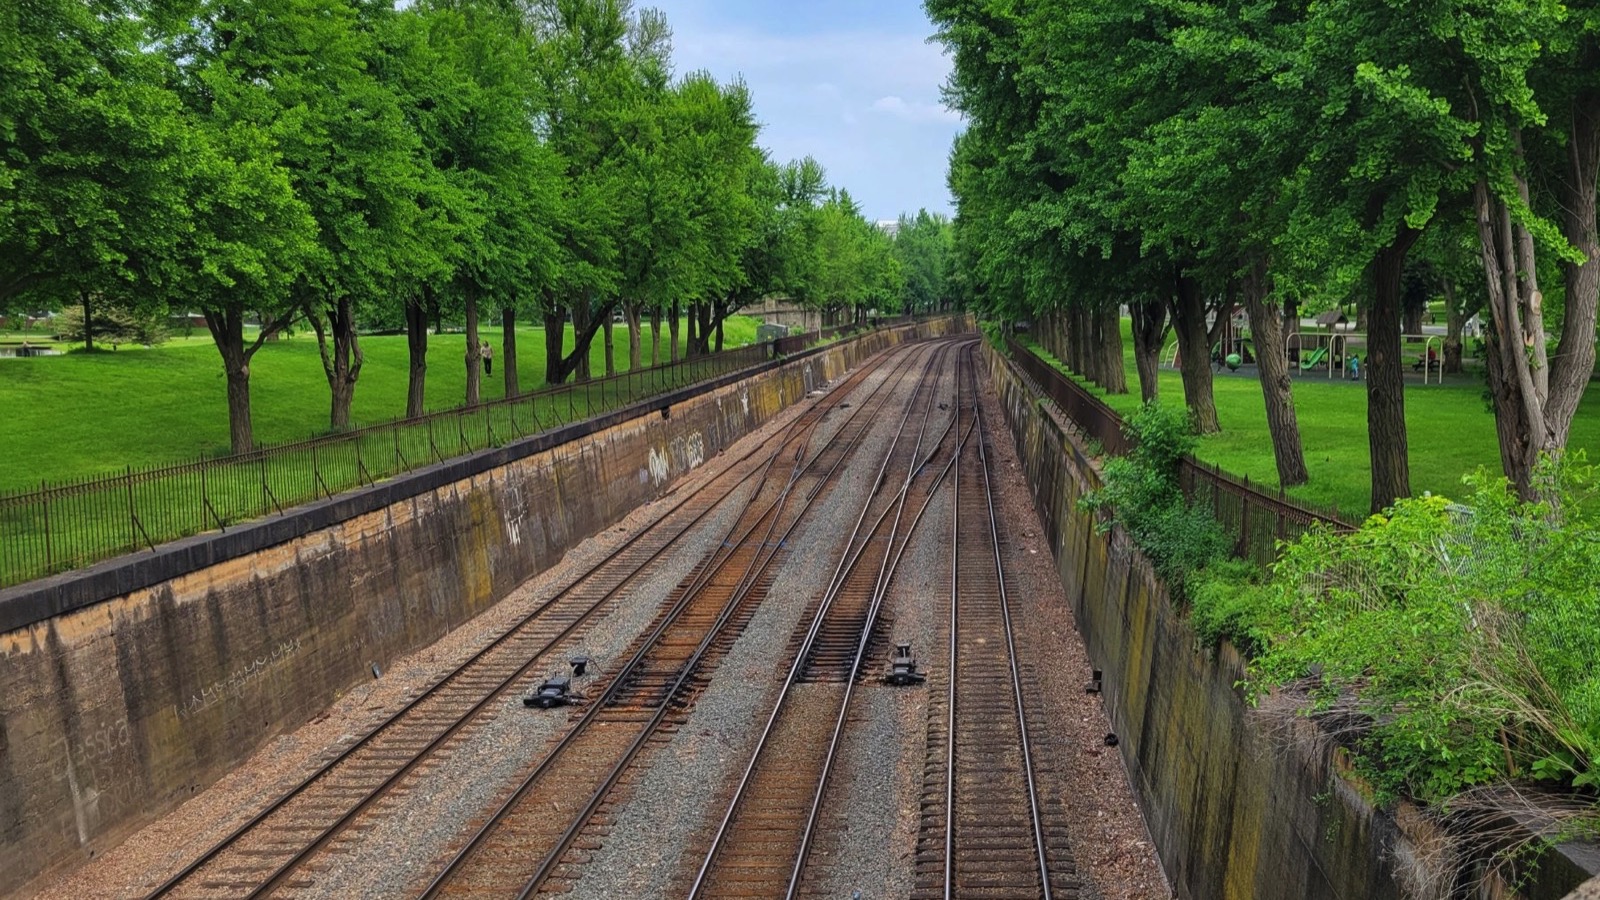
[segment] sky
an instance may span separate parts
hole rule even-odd
[[[961,123],[958,115],[942,106],[939,91],[951,68],[941,46],[927,41],[933,30],[918,0],[638,0],[637,6],[659,8],[672,28],[675,67],[679,75],[702,69],[724,82],[741,75],[749,86],[762,131],[758,140],[778,162],[812,156],[826,168],[830,184],[850,190],[868,220],[890,220],[922,208],[949,215],[952,209],[946,178],[949,149]]]

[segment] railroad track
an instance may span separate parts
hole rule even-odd
[[[674,597],[666,612],[565,735],[489,817],[422,892],[423,898],[468,896],[527,897],[538,891],[645,747],[674,723],[764,597],[772,565],[783,553],[784,543],[825,488],[836,479],[849,455],[874,418],[852,415],[859,428],[844,427],[808,461],[797,457],[795,469],[771,503],[748,506],[735,533]]]
[[[688,893],[689,898],[738,897],[793,897],[802,883],[808,851],[848,719],[852,695],[870,649],[899,558],[971,429],[970,419],[963,430],[961,397],[956,395],[955,412],[941,429],[933,428],[936,394],[931,383],[922,398],[923,416],[917,440],[887,460],[846,544],[830,586],[815,606],[808,629],[793,648],[792,663],[782,689]],[[943,452],[951,459],[942,469],[934,461]],[[883,487],[896,484],[898,489],[884,494]]]
[[[554,654],[614,606],[618,598],[725,503],[745,491],[752,502],[758,493],[747,484],[770,469],[785,448],[810,438],[841,396],[848,396],[889,357],[883,356],[858,370],[796,419],[779,439],[753,447],[722,474],[677,500],[650,528],[641,531],[409,703],[152,891],[149,897],[263,897],[285,888],[307,888],[306,862],[329,849],[382,799],[402,792],[424,763],[444,752],[499,713],[505,695],[549,663]],[[901,376],[909,363],[902,357],[891,377]],[[851,415],[841,430],[857,418]]]
[[[1037,688],[1018,661],[1003,561],[1001,524],[995,514],[980,407],[974,405],[978,435],[961,456],[955,477],[956,505],[950,538],[952,561],[948,655],[944,669],[930,681],[931,710],[914,900],[980,897],[1001,900],[1064,900],[1077,897],[1079,886],[1060,809],[1042,802],[1038,783],[1039,761],[1028,722],[1026,697]]]

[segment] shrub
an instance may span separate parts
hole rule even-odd
[[[1503,479],[1482,473],[1465,479],[1472,492],[1469,506],[1457,506],[1435,496],[1403,500],[1350,536],[1318,530],[1287,546],[1269,583],[1231,598],[1205,591],[1208,629],[1215,633],[1248,633],[1257,646],[1250,673],[1257,687],[1283,685],[1311,675],[1316,686],[1311,715],[1337,710],[1344,721],[1358,723],[1352,736],[1360,769],[1384,794],[1407,793],[1426,800],[1442,800],[1479,785],[1525,777],[1559,781],[1578,788],[1600,786],[1594,766],[1600,753],[1600,526],[1577,495],[1593,486],[1593,472],[1576,455],[1565,465],[1544,464],[1540,482],[1552,486],[1552,502],[1525,503],[1517,499]]]
[[[1100,523],[1102,531],[1120,524],[1151,561],[1155,570],[1177,597],[1186,598],[1192,577],[1228,552],[1229,540],[1207,509],[1187,505],[1179,481],[1180,460],[1197,444],[1186,415],[1151,402],[1127,419],[1123,428],[1136,444],[1130,454],[1107,461],[1102,473],[1103,487],[1084,496],[1082,506],[1090,510],[1109,509],[1112,521]]]
[[[1193,579],[1190,588],[1191,623],[1203,645],[1213,648],[1226,639],[1249,657],[1266,650],[1273,630],[1271,623],[1280,618],[1273,602],[1276,596],[1265,583],[1264,572],[1253,563],[1245,560],[1229,559],[1214,562]]]

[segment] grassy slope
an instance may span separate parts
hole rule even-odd
[[[225,386],[217,353],[208,336],[177,339],[152,349],[122,347],[116,352],[0,360],[0,490],[37,486],[41,479],[60,480],[194,458],[197,454],[224,452],[228,440]],[[266,344],[252,362],[252,410],[257,441],[272,442],[304,438],[327,428],[329,398],[314,336],[303,331],[290,339]],[[405,335],[362,338],[366,361],[356,391],[352,416],[358,424],[373,424],[398,417],[404,410],[408,365]],[[465,392],[464,334],[444,334],[430,337],[427,400],[428,409],[446,409],[461,403]],[[519,381],[527,390],[543,386],[543,328],[518,328]],[[485,400],[503,397],[499,329],[483,330],[496,349],[496,371],[483,379]],[[757,321],[735,316],[726,328],[727,347],[753,342]],[[615,358],[620,369],[627,366],[627,330],[614,328]],[[594,371],[603,372],[603,347],[597,342],[592,353]],[[643,361],[649,362],[648,327]]]
[[[1412,491],[1461,496],[1461,476],[1484,466],[1498,473],[1500,465],[1493,417],[1484,402],[1482,385],[1427,385],[1409,381],[1405,390]],[[1293,389],[1311,483],[1290,492],[1294,496],[1364,515],[1370,498],[1370,466],[1364,382],[1296,380]],[[1277,475],[1259,382],[1253,377],[1218,375],[1215,379],[1215,397],[1223,432],[1204,439],[1197,456],[1254,481],[1276,486]],[[1591,459],[1600,459],[1600,388],[1589,388],[1573,422],[1569,447],[1586,449]],[[1129,395],[1103,396],[1112,407],[1126,414],[1141,403],[1127,322],[1123,326]],[[1182,379],[1176,370],[1162,369],[1160,393],[1165,402],[1182,403]]]

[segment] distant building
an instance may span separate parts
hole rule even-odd
[[[899,220],[889,220],[879,220],[875,223],[877,228],[892,238],[896,238],[900,227]]]

